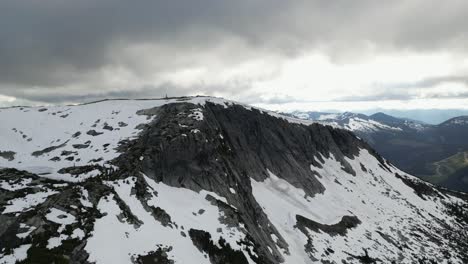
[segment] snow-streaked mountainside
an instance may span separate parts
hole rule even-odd
[[[456,117],[448,120],[442,123],[441,126],[451,126],[453,125],[464,126],[468,125],[468,116],[459,116],[461,117]]]
[[[345,129],[355,132],[368,133],[377,132],[383,130],[392,131],[413,130],[420,131],[428,128],[431,126],[421,122],[403,118],[396,118],[382,113],[378,113],[368,116],[363,114],[347,112],[341,113],[304,112],[298,111],[294,111],[290,115],[305,120],[311,120],[322,124]]]
[[[0,109],[0,167],[0,263],[293,263],[464,263],[468,262],[467,215],[467,196],[439,189],[401,171],[381,157],[363,141],[348,131],[300,120],[211,97],[192,97],[156,100],[111,100],[76,106],[54,107],[21,107]]]
[[[468,154],[468,116],[455,117],[437,125],[432,125],[408,119],[394,117],[383,113],[377,113],[369,116],[352,113],[331,114],[316,112],[292,112],[291,116],[319,123],[349,130],[367,142],[382,155],[393,163],[399,168],[432,183],[454,190],[468,192],[468,159],[463,157]]]

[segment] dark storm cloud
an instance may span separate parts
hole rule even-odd
[[[151,73],[155,75],[184,67],[192,63],[211,64],[214,57],[226,67],[255,56],[299,56],[304,50],[316,49],[333,56],[348,58],[365,54],[367,50],[403,50],[424,51],[445,50],[466,53],[467,30],[465,21],[468,16],[468,1],[344,1],[314,1],[248,0],[229,1],[209,0],[174,1],[72,0],[0,0],[0,94],[41,101],[57,102],[83,99],[88,97],[137,95],[146,96],[162,96],[161,84],[138,87],[129,87],[124,91],[114,89],[102,72],[110,67],[126,70],[143,80]],[[146,53],[132,53],[132,48],[150,46]],[[175,94],[191,92],[185,88],[175,88]],[[228,92],[233,88],[228,85],[216,88]],[[73,91],[71,87],[82,87],[81,92]]]
[[[191,1],[143,1],[139,2],[127,1],[87,1],[47,0],[43,1],[0,1],[0,37],[0,80],[5,83],[23,83],[28,85],[53,86],[76,80],[82,75],[110,64],[120,64],[120,53],[127,45],[153,43],[160,45],[164,52],[170,52],[174,55],[199,52],[213,47],[226,36],[239,34],[255,43],[257,34],[249,31],[239,32],[245,25],[247,17],[261,16],[267,19],[282,9],[281,1],[270,1],[273,9],[262,11],[260,5],[267,6],[266,2],[247,2],[237,5],[228,4],[232,1],[203,0]],[[161,67],[174,67],[173,62],[164,54],[160,54],[162,58]],[[256,28],[257,23],[253,23],[248,28]]]

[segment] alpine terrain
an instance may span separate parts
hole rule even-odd
[[[311,120],[319,123],[349,130],[356,134],[367,142],[381,154],[401,169],[432,183],[454,190],[468,192],[468,141],[466,135],[468,135],[468,116],[456,117],[437,125],[432,125],[404,118],[398,118],[381,113],[377,113],[370,116],[348,112],[337,114],[314,112],[295,112],[291,115],[302,119]]]
[[[291,263],[468,263],[468,196],[431,185],[398,169],[350,131],[278,114],[217,98],[205,97],[185,97],[153,100],[109,100],[74,106],[0,108],[0,263],[196,263]],[[387,125],[398,132],[400,127]]]

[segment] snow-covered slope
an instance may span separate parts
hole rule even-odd
[[[331,156],[322,163],[322,168],[310,167],[321,176],[320,181],[325,187],[325,192],[315,197],[309,197],[301,190],[272,174],[264,182],[252,182],[254,195],[286,241],[290,246],[289,251],[294,253],[290,255],[285,254],[288,263],[307,263],[304,251],[321,262],[329,261],[338,263],[342,260],[349,260],[367,251],[371,257],[384,263],[395,261],[402,263],[415,263],[421,258],[430,256],[440,261],[455,262],[460,261],[454,256],[444,256],[443,252],[451,251],[453,241],[444,239],[446,233],[430,234],[434,230],[444,230],[446,223],[457,223],[455,219],[442,210],[445,202],[464,203],[460,199],[435,193],[440,199],[428,200],[418,197],[416,192],[395,175],[402,175],[400,171],[392,167],[388,170],[379,166],[374,157],[365,150],[361,150],[359,155],[348,160],[358,175],[343,174],[340,163]],[[301,223],[298,215],[308,220]],[[420,248],[422,237],[425,246]],[[304,224],[303,231],[300,224]],[[405,247],[404,254],[401,247]]]
[[[184,98],[145,100],[108,100],[89,104],[68,106],[30,107],[17,107],[0,109],[0,137],[1,141],[0,148],[0,167],[11,167],[35,173],[53,179],[61,179],[67,181],[81,181],[88,178],[97,176],[101,171],[94,169],[85,174],[75,175],[59,170],[76,166],[91,165],[105,166],[111,160],[119,155],[118,148],[120,142],[133,139],[141,131],[142,125],[150,123],[154,117],[145,114],[142,110],[176,102],[189,102],[203,106],[206,101],[229,105],[229,101],[211,97],[188,97]],[[203,120],[203,114],[195,109],[190,117],[199,120]]]
[[[408,129],[423,130],[428,127],[428,126],[421,122],[411,120],[402,118],[397,118],[381,113],[377,113],[373,115],[369,116],[362,114],[348,112],[340,113],[305,112],[296,111],[291,113],[295,117],[306,120],[312,120],[322,124],[345,129],[356,132],[367,133],[372,133],[382,131],[400,131]]]
[[[3,153],[14,152],[1,158],[0,189],[0,263],[194,263],[426,263],[466,263],[468,244],[466,233],[468,221],[467,203],[464,195],[440,190],[399,170],[378,155],[365,143],[346,131],[315,124],[302,124],[297,120],[219,99],[202,97],[180,99],[131,101],[105,101],[86,105],[63,107],[1,109],[0,116],[3,121],[1,135]],[[63,151],[74,151],[72,155],[61,155]],[[88,145],[76,149],[75,144]]]

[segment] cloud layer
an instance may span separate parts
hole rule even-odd
[[[150,97],[201,94],[224,96],[254,103],[285,103],[300,100],[354,100],[405,99],[437,96],[441,84],[456,83],[456,90],[441,96],[463,98],[468,95],[467,82],[468,62],[459,60],[468,54],[468,30],[465,22],[468,15],[468,1],[374,1],[370,0],[352,1],[307,1],[253,0],[225,1],[211,0],[169,1],[83,0],[77,1],[65,0],[21,1],[7,0],[0,3],[0,95],[34,103],[52,103],[79,102],[111,97]],[[366,82],[366,75],[359,71],[375,66],[385,72],[383,65],[393,58],[405,63],[418,65],[422,59],[434,64],[433,56],[444,56],[443,65],[422,68],[418,75],[411,78],[402,73],[382,75],[384,81],[378,85]],[[354,70],[361,79],[355,80],[349,77]],[[342,75],[349,85],[336,82]],[[322,74],[322,66],[327,67],[329,75]],[[429,94],[419,91],[424,88],[433,89]],[[414,56],[422,56],[418,61],[406,58]],[[379,62],[379,57],[386,57],[388,61]]]

